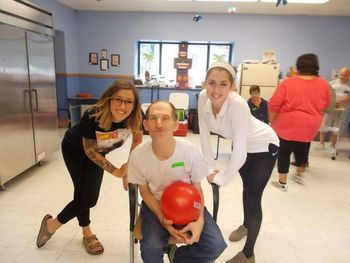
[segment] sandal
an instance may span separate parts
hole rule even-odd
[[[46,244],[46,243],[51,237],[54,233],[49,233],[48,229],[47,228],[47,220],[52,218],[52,216],[48,214],[43,218],[40,229],[38,234],[36,243],[39,248]]]
[[[88,253],[92,255],[98,255],[103,253],[104,251],[104,249],[102,245],[98,239],[97,239],[96,235],[93,235],[89,237],[84,237],[83,239],[83,243],[85,248],[87,252]]]

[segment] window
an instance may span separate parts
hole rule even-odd
[[[160,67],[159,68],[160,50],[160,44],[158,43],[140,43],[139,46],[139,73],[141,73],[144,75],[145,71],[149,71],[151,75],[156,74],[158,74]]]
[[[189,71],[189,79],[194,82],[192,83],[196,86],[201,86],[203,81],[204,81],[206,72],[207,69],[209,64],[207,60],[207,45],[192,45],[188,47],[188,57],[193,59],[192,60],[192,67]]]
[[[210,45],[210,50],[209,65],[217,61],[224,61],[228,62],[230,59],[230,46],[226,45]]]
[[[166,81],[175,82],[176,80],[176,70],[174,67],[174,57],[178,57],[178,53],[179,49],[178,44],[167,44],[162,46],[161,67],[161,71],[158,73],[161,75],[165,78]]]
[[[137,74],[143,78],[146,71],[155,76],[159,80],[165,80],[167,84],[172,83],[176,80],[176,70],[174,67],[174,58],[178,58],[179,46],[179,42],[166,42],[144,41],[138,41],[138,70]],[[188,52],[187,57],[192,59],[192,67],[188,70],[189,80],[189,87],[200,86],[204,80],[207,68],[213,63],[217,61],[222,61],[231,62],[232,56],[233,43],[195,43],[187,42],[188,46]]]

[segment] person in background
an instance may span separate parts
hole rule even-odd
[[[298,74],[298,72],[296,66],[291,66],[289,69],[289,71],[286,76],[288,77],[292,77]]]
[[[296,174],[292,174],[292,179],[298,183],[302,183],[302,177],[308,158],[308,154],[311,142],[314,138],[321,124],[323,111],[331,104],[331,93],[328,84],[326,80],[318,76],[319,67],[317,55],[313,54],[305,54],[298,57],[296,63],[298,74],[288,78],[281,82],[270,99],[268,104],[269,110],[269,119],[271,125],[278,135],[280,139],[280,149],[278,155],[278,163],[279,181],[272,181],[272,185],[282,191],[287,191],[287,177],[289,170],[291,153],[294,152],[297,167]]]
[[[286,76],[287,77],[292,77],[298,74],[298,72],[296,66],[291,66],[289,69],[289,71]],[[297,164],[295,160],[294,153],[291,155],[293,155],[292,159],[293,159],[290,164],[294,166],[297,166]],[[304,164],[301,165],[306,168],[307,167],[309,167],[309,162],[307,158],[307,162]],[[306,154],[309,155],[309,154],[310,153]]]
[[[318,150],[326,150],[325,144],[326,134],[329,128],[332,127],[338,128],[337,131],[332,132],[331,140],[331,144],[329,149],[332,153],[335,152],[336,145],[339,131],[342,124],[341,122],[341,118],[344,113],[347,117],[348,110],[348,106],[350,99],[350,67],[344,67],[339,71],[339,75],[337,79],[333,80],[329,83],[334,91],[335,93],[335,109],[325,113],[320,131],[320,144],[315,148]]]
[[[201,207],[200,217],[179,230],[174,227],[172,221],[164,217],[159,203],[164,189],[174,181],[182,181],[193,184],[202,196],[201,181],[207,174],[200,151],[188,142],[174,137],[173,133],[177,128],[178,124],[175,107],[169,101],[156,101],[149,106],[146,112],[146,118],[143,122],[145,128],[149,133],[152,140],[144,143],[137,147],[130,155],[128,175],[129,182],[138,184],[141,195],[143,199],[140,212],[142,219],[142,238],[140,242],[141,256],[144,263],[163,263],[163,254],[167,252],[170,262],[181,263],[185,262],[200,263],[209,263],[217,258],[227,246],[217,225],[205,207]],[[168,247],[168,240],[171,235],[187,245],[178,248],[174,245]],[[192,235],[186,235],[189,230]]]
[[[224,186],[231,182],[233,176],[239,172],[243,183],[243,203],[244,217],[243,224],[230,234],[229,240],[233,242],[240,240],[245,236],[247,237],[243,250],[238,253],[226,263],[255,263],[254,248],[258,235],[262,221],[262,212],[261,201],[264,189],[270,177],[277,157],[279,141],[277,136],[270,126],[252,116],[247,103],[242,97],[235,92],[233,92],[234,88],[235,70],[230,64],[223,62],[216,62],[209,67],[206,75],[204,89],[200,92],[198,106],[200,137],[201,146],[208,172],[207,180],[220,186]],[[233,143],[233,149],[228,167],[226,171],[219,171],[215,166],[210,137],[211,131],[225,138],[231,139]]]
[[[289,77],[292,77],[298,74],[298,72],[296,66],[290,66],[289,71],[286,75],[287,79]],[[292,158],[293,160],[290,164],[294,166],[297,166],[294,155],[294,152],[293,154],[293,158]],[[307,159],[307,163],[306,163],[301,166],[304,166],[305,168],[309,166],[309,163]]]
[[[146,70],[145,73],[145,82],[150,82],[151,78],[149,71]]]
[[[90,209],[96,205],[98,199],[104,171],[106,171],[118,178],[123,178],[124,189],[127,189],[127,180],[126,178],[128,166],[126,162],[119,168],[116,167],[104,156],[111,151],[122,146],[129,136],[132,134],[131,152],[142,140],[142,134],[140,130],[141,118],[140,99],[134,85],[126,81],[116,81],[104,92],[98,102],[85,112],[79,124],[76,125],[67,131],[62,142],[62,152],[64,160],[72,180],[74,188],[74,196],[72,201],[68,203],[64,209],[54,219],[49,213],[44,217],[38,234],[36,243],[38,247],[42,247],[60,227],[72,219],[76,217],[82,230],[84,247],[89,254],[95,255],[103,253],[104,249],[101,243],[93,233],[90,226]]]
[[[250,96],[251,97],[247,102],[249,106],[252,115],[256,118],[268,124],[268,104],[266,100],[260,97],[260,87],[257,85],[252,85],[249,90]]]

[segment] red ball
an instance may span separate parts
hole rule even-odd
[[[172,220],[175,225],[185,225],[198,219],[203,204],[201,196],[199,192],[192,184],[180,181],[176,181],[166,187],[162,195],[161,200],[161,207],[164,217],[168,219]]]

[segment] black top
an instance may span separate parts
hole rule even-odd
[[[253,103],[251,97],[247,102],[249,106],[251,113],[254,117],[268,124],[268,105],[267,101],[262,98],[261,97],[261,102],[259,106],[259,107],[254,104]]]
[[[84,114],[80,122],[66,132],[64,139],[71,143],[74,146],[84,151],[82,141],[82,137],[96,140],[99,152],[104,155],[108,153],[113,150],[122,146],[131,133],[131,130],[126,128],[126,119],[119,123],[112,123],[112,127],[108,130],[104,130],[98,126],[98,122],[96,122],[94,117],[89,116],[96,111],[89,109]]]

